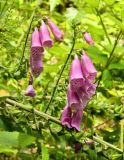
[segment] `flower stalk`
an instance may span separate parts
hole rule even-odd
[[[42,112],[35,109],[32,110],[32,106],[31,108],[27,108],[27,106],[22,104],[10,99],[11,98],[7,98],[5,101],[6,103],[11,105],[17,107],[26,111],[34,114],[34,112],[36,116],[39,116],[47,120],[47,121],[51,121],[57,124],[62,126],[62,125],[60,121],[61,120],[59,120],[54,117]],[[115,146],[99,138],[100,137],[93,136],[93,140],[103,145],[109,146],[108,147],[113,149],[121,153],[123,153],[123,150],[118,148]]]

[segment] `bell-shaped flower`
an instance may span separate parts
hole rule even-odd
[[[73,113],[73,114],[71,122],[71,126],[77,130],[78,131],[80,131],[80,126],[82,118],[83,108],[81,107],[79,107],[77,111]]]
[[[68,86],[67,95],[68,103],[71,108],[73,111],[74,112],[76,112],[80,106],[80,100],[76,93],[74,92],[73,91],[71,87],[70,86],[69,84]]]
[[[31,53],[34,59],[36,56],[36,58],[40,55],[41,55],[44,50],[41,44],[39,34],[39,32],[37,26],[32,34],[31,41]]]
[[[37,60],[36,60],[32,58],[34,57],[30,56],[30,65],[32,73],[34,77],[38,77],[43,70],[43,65],[41,57]]]
[[[25,96],[35,97],[36,95],[35,91],[32,85],[29,85],[26,90],[25,92]]]
[[[48,25],[54,36],[56,40],[61,41],[62,41],[64,35],[62,31],[60,30],[56,24],[49,19],[48,20]]]
[[[52,39],[50,37],[50,33],[45,23],[43,22],[45,21],[42,21],[42,25],[40,27],[40,38],[42,45],[48,47],[48,48],[52,47],[53,43]]]
[[[83,53],[81,61],[81,65],[83,74],[85,77],[86,78],[90,81],[93,81],[95,78],[97,74],[97,72],[91,60],[85,52],[83,50]]]
[[[77,92],[77,94],[79,97],[83,108],[86,107],[86,106],[88,102],[90,97],[87,95],[86,90],[84,87],[85,86],[81,87],[80,87]]]
[[[84,38],[87,43],[91,45],[94,45],[94,42],[91,36],[88,32],[84,32]]]
[[[70,72],[70,86],[73,90],[75,92],[84,84],[84,80],[86,79],[84,79],[81,67],[81,64],[79,60],[77,55],[75,55],[75,57],[73,61],[72,62]]]
[[[67,105],[66,105],[62,113],[61,120],[62,125],[68,127],[68,128],[72,128],[71,125],[71,119],[72,113],[71,108]]]
[[[90,97],[94,95],[95,94],[97,85],[96,84],[92,84],[92,82],[89,86],[89,88],[88,86],[86,91],[88,96],[89,97]]]

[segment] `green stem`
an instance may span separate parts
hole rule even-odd
[[[120,124],[120,128],[121,132],[120,135],[120,147],[123,151],[124,147],[124,132],[123,134],[124,130],[124,120],[122,120]]]
[[[26,111],[27,111],[31,113],[35,113],[35,115],[39,116],[47,120],[49,120],[58,124],[61,125],[61,124],[60,120],[57,119],[49,115],[44,113],[37,110],[36,109],[32,110],[32,106],[31,108],[26,108],[28,107],[15,101],[7,98],[6,100],[6,104],[7,102],[8,104],[13,105],[25,110]]]
[[[95,141],[109,147],[121,153],[123,153],[123,150],[122,150],[111,144],[95,136],[93,136],[94,141]]]
[[[118,41],[122,32],[122,30],[119,31],[121,32],[119,32],[117,37],[114,43],[114,45],[108,59],[102,72],[97,84],[97,89],[102,79],[103,73],[106,68],[107,70],[107,68],[109,65],[111,61],[111,59],[113,55],[115,50],[118,43]]]
[[[7,4],[7,2],[9,0],[6,0],[6,2],[5,2],[0,14],[0,16],[1,16]]]
[[[107,38],[109,43],[111,44],[111,41],[109,37],[105,26],[101,16],[98,9],[95,8],[96,11],[100,19],[101,23],[102,26],[105,33],[106,37]]]
[[[20,68],[22,64],[24,56],[27,43],[28,39],[28,38],[30,31],[34,18],[35,12],[37,7],[36,7],[31,16],[31,18],[28,29],[26,36],[25,43],[24,44],[22,56],[18,67],[15,72],[17,72]]]
[[[66,59],[61,71],[60,70],[60,74],[53,89],[52,95],[50,100],[46,108],[45,113],[46,113],[49,108],[49,107],[52,102],[57,88],[59,83],[59,81],[65,69],[69,59],[73,51],[75,44],[75,40],[76,36],[75,27],[74,29],[74,33],[72,45],[71,49]]]
[[[57,124],[62,126],[61,122],[59,121],[61,120],[56,119],[56,118],[49,115],[45,113],[41,112],[35,109],[33,111],[31,106],[31,108],[26,108],[28,107],[15,101],[8,98],[6,100],[7,105],[8,104],[13,105],[20,108],[21,109],[22,109],[28,112],[33,113],[34,111],[35,115],[36,115],[41,117],[47,120],[47,121],[51,121]],[[95,136],[93,136],[94,141],[98,142],[99,143],[107,146],[119,152],[123,153],[123,151],[115,146],[103,140],[102,140]]]

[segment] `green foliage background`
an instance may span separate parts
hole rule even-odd
[[[37,1],[33,0],[1,0],[0,3],[0,159],[5,159],[5,157],[28,160],[28,159],[59,160],[65,159],[104,160],[108,159],[113,160],[123,160],[123,154],[105,145],[94,141],[94,144],[90,146],[83,143],[87,140],[92,140],[94,135],[98,136],[113,145],[123,150],[123,144],[124,94],[124,38],[123,34],[124,24],[124,0],[48,0],[41,0]],[[47,113],[48,114],[59,119],[62,111],[66,103],[66,92],[68,83],[69,71],[69,67],[75,53],[81,56],[81,50],[85,49],[97,68],[98,72],[96,83],[101,79],[96,95],[91,100],[85,109],[83,114],[82,129],[80,133],[76,133],[76,131],[68,131],[59,125],[44,119],[29,112],[24,111],[13,105],[6,104],[6,98],[11,98],[18,102],[23,104],[28,108],[32,107],[42,112],[44,112],[50,100],[53,90],[61,69],[69,53],[72,46],[73,30],[75,24],[78,33],[76,37],[76,43],[73,52],[58,84],[56,93]],[[40,22],[43,16],[48,16],[64,31],[64,39],[62,43],[54,42],[54,46],[49,49],[45,49],[44,58],[44,72],[36,79],[34,79],[34,88],[36,89],[37,95],[35,99],[28,98],[23,95],[28,84],[29,76],[29,55],[31,34],[35,26],[40,26]],[[84,40],[82,34],[85,31],[90,32],[95,42],[95,46],[89,46]],[[75,154],[74,149],[74,145],[77,141],[82,143],[83,147],[79,153]],[[27,34],[29,30],[30,23],[33,16],[34,17],[28,39],[27,40],[25,51],[24,50]],[[112,55],[107,66],[106,63],[112,53]],[[120,33],[119,41],[116,39]]]

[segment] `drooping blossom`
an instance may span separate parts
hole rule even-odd
[[[39,57],[36,61],[32,56],[31,54],[30,56],[30,63],[31,71],[34,77],[38,77],[43,70],[42,56],[40,54]]]
[[[56,40],[61,41],[62,41],[64,34],[63,33],[54,22],[49,19],[48,20],[48,25],[54,36]]]
[[[93,83],[94,80],[96,76],[97,72],[92,62],[85,52],[82,57],[81,62],[76,55],[73,61],[72,62],[70,72],[70,79],[67,91],[67,103],[66,107],[65,107],[61,117],[61,121],[62,125],[67,127],[77,129],[75,130],[80,131],[80,126],[82,118],[83,111],[90,99],[95,93],[96,89],[96,84]]]
[[[94,42],[91,36],[88,32],[84,32],[84,38],[87,43],[91,45],[94,45]]]
[[[70,85],[73,90],[74,90],[74,92],[78,90],[84,83],[85,80],[82,72],[80,60],[79,60],[77,55],[75,55],[75,57],[71,65],[70,74]]]
[[[72,128],[71,125],[71,120],[72,112],[71,108],[67,105],[66,105],[62,113],[61,120],[61,122],[63,126],[67,126],[68,128]]]
[[[95,78],[97,74],[97,72],[91,60],[85,52],[83,51],[81,62],[81,65],[83,74],[86,78],[87,79],[90,81],[93,81]]]
[[[73,113],[73,115],[71,121],[71,126],[77,130],[78,131],[80,131],[80,125],[82,118],[83,108],[81,107],[79,107],[77,111]]]
[[[48,48],[52,47],[53,43],[52,39],[50,37],[50,33],[45,23],[43,22],[45,21],[42,21],[42,25],[40,27],[40,38],[42,45],[48,47]]]
[[[74,92],[70,86],[69,84],[68,86],[67,95],[68,103],[71,108],[73,111],[77,111],[80,106],[80,100],[76,93]]]
[[[39,32],[37,26],[32,34],[31,41],[31,54],[33,58],[34,59],[38,59],[41,54],[42,54],[44,50],[42,45],[40,41]]]
[[[28,85],[28,86],[25,92],[25,96],[35,97],[36,95],[35,91],[32,85]]]

